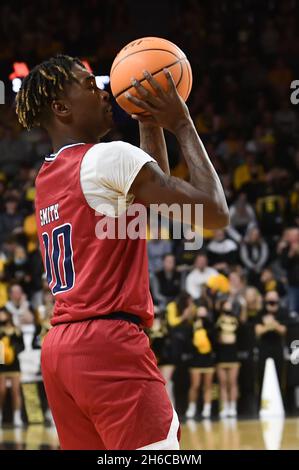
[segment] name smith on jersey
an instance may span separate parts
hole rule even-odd
[[[53,205],[51,205],[43,209],[40,209],[40,222],[42,227],[50,223],[59,219],[59,210],[58,212],[59,204],[57,203]]]

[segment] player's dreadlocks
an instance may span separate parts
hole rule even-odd
[[[60,54],[45,61],[33,68],[23,81],[21,88],[16,97],[16,111],[20,124],[28,130],[33,127],[37,127],[41,125],[41,119],[52,100],[57,99],[59,92],[63,91],[65,83],[72,81],[77,81],[76,77],[72,71],[72,67],[77,64],[84,68],[86,68],[78,58],[74,58]]]

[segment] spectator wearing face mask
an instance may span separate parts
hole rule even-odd
[[[265,363],[268,358],[273,358],[280,383],[281,382],[283,363],[283,356],[284,340],[287,330],[285,324],[287,317],[286,313],[280,306],[280,299],[278,293],[275,291],[270,291],[265,294],[263,308],[256,322],[255,331],[258,342],[259,356],[259,384],[261,388],[264,373]]]

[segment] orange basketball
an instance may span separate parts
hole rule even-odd
[[[186,101],[190,93],[192,85],[192,72],[190,64],[185,55],[176,45],[166,39],[155,37],[146,37],[134,41],[125,46],[117,55],[112,65],[110,75],[111,90],[118,104],[126,111],[130,114],[146,114],[146,112],[129,101],[125,97],[125,92],[128,92],[134,96],[139,96],[131,83],[131,78],[133,77],[140,81],[144,87],[154,93],[153,89],[145,79],[143,75],[143,70],[148,70],[166,91],[168,84],[167,79],[163,71],[166,67],[171,73],[179,94]]]

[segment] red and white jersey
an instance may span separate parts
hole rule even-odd
[[[96,226],[105,216],[114,217],[121,216],[117,204],[118,198],[123,200],[124,214],[134,198],[129,192],[132,183],[144,164],[154,160],[140,149],[124,142],[112,142],[93,145],[81,143],[65,146],[57,153],[46,157],[36,179],[36,197],[35,204],[39,241],[48,282],[55,299],[54,315],[52,319],[52,325],[81,320],[118,311],[124,311],[141,317],[143,326],[151,326],[153,318],[153,306],[149,288],[148,262],[145,239],[135,238],[99,239],[96,235]],[[135,216],[127,216],[126,224],[130,223]],[[99,204],[105,209],[96,215]]]

